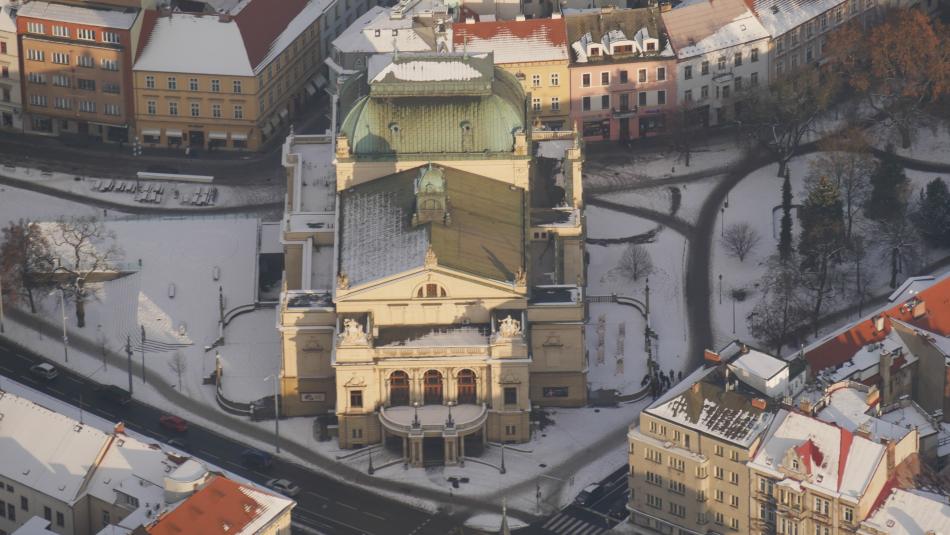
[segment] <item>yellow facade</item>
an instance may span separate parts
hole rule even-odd
[[[568,61],[540,61],[534,62],[499,64],[500,67],[514,75],[520,82],[528,98],[529,116],[533,122],[540,121],[542,125],[555,129],[570,128],[568,120],[570,109],[570,83]]]

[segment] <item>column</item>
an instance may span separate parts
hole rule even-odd
[[[464,461],[465,455],[465,437],[460,435],[459,440],[459,448],[460,452],[459,455],[460,459]]]
[[[421,436],[414,436],[409,438],[410,454],[410,465],[414,467],[419,467],[423,466],[423,452],[422,445],[423,437]]]
[[[444,461],[446,466],[450,466],[458,464],[456,443],[457,437],[449,435],[451,436],[444,436],[444,448],[445,454]]]
[[[408,438],[404,436],[403,438],[402,436],[402,454],[404,461],[408,462],[409,461]]]

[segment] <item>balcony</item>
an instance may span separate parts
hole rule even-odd
[[[416,407],[403,406],[389,407],[380,407],[379,418],[382,425],[389,431],[399,436],[407,436],[412,433],[436,437],[442,436],[446,432],[466,434],[480,428],[486,421],[488,412],[487,404],[478,405],[474,404],[463,404],[452,407],[445,405],[423,405]]]

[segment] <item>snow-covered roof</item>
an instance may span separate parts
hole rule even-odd
[[[423,82],[446,81],[464,81],[476,79],[482,76],[481,72],[473,67],[462,58],[452,61],[445,61],[435,62],[422,60],[391,63],[382,69],[371,81],[376,82],[381,81],[390,74],[397,80],[402,81]]]
[[[568,61],[566,28],[563,19],[531,19],[519,21],[481,22],[465,24],[456,24],[453,28],[453,50],[458,51],[465,49],[474,52],[494,52],[495,64],[549,61]]]
[[[134,67],[134,71],[205,74],[233,76],[254,76],[254,71],[250,63],[238,25],[233,22],[220,22],[218,15],[203,15],[175,13],[156,18],[152,32]]]
[[[770,355],[754,349],[750,349],[749,351],[730,362],[729,365],[762,379],[767,380],[773,377],[787,367],[787,363]]]
[[[763,27],[774,38],[780,36],[827,11],[845,3],[847,0],[754,0],[754,9]]]
[[[139,13],[139,9],[132,7],[123,8],[119,7],[93,7],[70,4],[53,3],[40,0],[34,0],[23,5],[18,12],[18,16],[29,17],[76,24],[128,30],[132,27]]]
[[[878,418],[906,431],[917,429],[922,438],[933,434],[938,431],[931,421],[923,411],[916,403],[908,402],[896,407],[888,407]]]
[[[325,11],[334,4],[336,0],[309,0],[303,8],[287,23],[285,27],[267,47],[267,53],[261,58],[255,62],[255,55],[251,49],[249,55],[255,64],[255,74],[259,74],[270,62],[285,50],[303,33],[318,20]],[[246,28],[244,34],[255,32],[255,20],[239,20],[239,24],[243,23]],[[266,16],[268,12],[262,12],[258,15]],[[249,39],[246,34],[245,40]]]
[[[56,532],[49,529],[51,522],[37,516],[33,516],[25,523],[13,532],[12,535],[57,535]]]
[[[0,0],[0,32],[7,32],[16,33],[15,14],[14,16],[15,9],[10,9],[12,8],[10,0]],[[19,2],[14,6],[19,8]],[[15,55],[15,51],[12,51]]]
[[[893,535],[919,535],[924,533],[945,534],[950,533],[950,505],[945,501],[939,501],[900,489],[895,489],[882,506],[877,509],[863,524],[880,531]]]
[[[844,387],[833,391],[827,398],[827,405],[817,414],[817,418],[823,421],[834,424],[853,432],[864,426],[872,438],[877,439],[899,440],[907,434],[909,430],[885,420],[876,418],[867,412],[872,409],[867,403],[867,392],[851,387]]]
[[[796,413],[781,410],[752,463],[752,467],[770,474],[781,480],[786,477],[778,470],[791,449],[800,461],[800,470],[804,476],[798,478],[792,476],[803,485],[831,495],[840,495],[857,500],[861,498],[885,454],[884,446],[854,434],[844,428]]]
[[[392,52],[396,50],[403,52],[417,52],[433,50],[433,46],[423,38],[414,28],[415,24],[412,17],[394,19],[390,17],[390,9],[374,6],[362,15],[342,32],[332,43],[333,47],[341,53],[355,53],[360,52],[369,53]],[[375,34],[379,30],[379,37]],[[395,29],[397,34],[392,35]]]
[[[487,326],[456,326],[452,327],[438,326],[436,327],[422,327],[418,328],[406,327],[381,328],[376,347],[441,347],[486,346],[490,340]]]
[[[167,455],[157,444],[148,444],[126,436],[118,436],[101,460],[87,486],[87,493],[109,504],[116,503],[116,491],[138,498],[140,505],[162,503],[163,491],[163,477],[177,465],[169,460]],[[146,521],[143,510],[141,518],[123,521],[124,526],[134,528]]]
[[[83,482],[99,455],[109,444],[110,436],[95,428],[81,424],[70,418],[47,409],[28,400],[5,392],[0,392],[0,449],[3,453],[0,457],[0,474],[9,479],[66,503],[71,503],[79,497]]]
[[[663,19],[678,57],[682,59],[704,54],[742,44],[769,38],[769,34],[742,0],[702,0],[662,13]]]
[[[673,396],[660,398],[644,411],[649,414],[700,432],[747,448],[759,435],[767,430],[776,412],[767,405],[753,404],[754,398],[731,389],[727,390],[724,386],[722,374],[716,371],[691,384],[683,380],[680,385],[686,383],[686,387]]]

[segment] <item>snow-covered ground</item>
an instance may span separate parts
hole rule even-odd
[[[869,137],[878,148],[883,149],[890,143],[897,154],[922,161],[950,163],[950,123],[941,123],[931,118],[928,123],[918,128],[909,148],[902,148],[896,129],[888,129],[877,127],[873,128]]]
[[[584,177],[585,190],[590,193],[606,189],[611,190],[652,180],[712,172],[723,168],[738,160],[743,155],[730,140],[720,143],[699,146],[692,152],[689,167],[685,166],[684,161],[678,153],[672,151],[656,153],[642,153],[632,154],[624,164],[611,163],[602,164],[593,159],[589,160],[585,166]]]
[[[678,190],[680,198],[680,204],[677,208],[675,215],[689,223],[695,223],[702,205],[712,190],[718,183],[721,177],[715,176],[699,180],[639,189],[627,192],[615,192],[603,197],[608,200],[633,206],[648,208],[661,213],[671,214],[674,207],[674,190]]]

